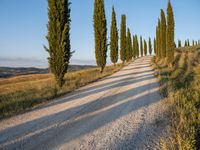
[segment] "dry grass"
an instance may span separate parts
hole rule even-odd
[[[196,47],[190,47],[190,49],[188,50],[184,48],[177,52],[175,60],[173,64],[173,69],[169,68],[165,65],[154,61],[156,73],[160,79],[161,87],[161,93],[170,99],[173,106],[170,113],[171,115],[171,120],[172,130],[173,136],[170,143],[164,144],[165,149],[194,150],[198,149],[200,146],[200,58],[200,50]],[[196,49],[196,51],[193,50]]]
[[[110,75],[119,70],[123,67],[119,64],[115,66],[109,66],[105,68],[105,71],[101,74],[98,68],[86,69],[79,71],[67,73],[65,76],[65,80],[66,82],[63,88],[62,89],[58,89],[55,84],[54,79],[52,74],[48,74],[38,75],[40,74],[14,77],[6,79],[1,79],[0,82],[0,119],[11,115],[16,114],[24,110],[32,107],[38,104],[49,100],[55,97],[60,96],[64,94],[72,91],[80,87],[104,77]]]

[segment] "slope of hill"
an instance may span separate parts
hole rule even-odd
[[[53,75],[49,73],[43,74],[37,74],[21,75],[8,78],[0,78],[0,119],[6,116],[9,116],[20,112],[28,108],[30,108],[36,105],[51,99],[62,95],[66,93],[70,92],[79,87],[87,84],[103,77],[110,75],[120,69],[123,65],[119,64],[115,66],[107,66],[102,74],[100,73],[99,68],[95,67],[95,68],[91,66],[87,69],[82,69],[89,66],[83,66],[73,67],[73,69],[78,69],[83,68],[78,71],[72,71],[66,74],[64,78],[66,82],[62,89],[60,89],[56,86],[55,81]]]
[[[196,46],[194,47],[188,47],[177,49],[176,56],[172,68],[169,68],[165,65],[160,62],[157,62],[154,60],[156,74],[157,74],[160,80],[161,86],[161,91],[164,96],[170,99],[173,107],[171,109],[171,113],[172,132],[173,130],[172,139],[170,144],[166,144],[167,149],[182,149],[186,150],[197,149],[200,147],[200,46]]]
[[[22,75],[37,74],[44,74],[49,73],[49,70],[47,68],[43,69],[31,67],[30,68],[16,67],[18,68],[9,67],[0,67],[0,78],[3,78],[17,76]],[[93,68],[95,68],[95,66],[85,65],[70,65],[69,67],[69,71],[76,71],[84,69]]]

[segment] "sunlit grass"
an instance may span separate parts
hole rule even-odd
[[[173,105],[172,106],[170,114],[171,114],[172,135],[173,135],[171,143],[165,144],[164,149],[168,145],[168,149],[172,148],[182,150],[187,150],[198,149],[200,146],[200,60],[200,50],[196,47],[189,47],[189,50],[185,48],[177,52],[173,67],[174,68],[168,68],[167,66],[160,63],[154,60],[155,70],[160,80],[161,88],[161,92],[164,96],[168,97]]]

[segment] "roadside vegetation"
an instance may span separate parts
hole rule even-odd
[[[104,77],[112,74],[115,72],[119,71],[123,66],[124,65],[118,64],[114,66],[109,66],[105,67],[104,72],[101,74],[98,68],[85,69],[83,70],[72,72],[67,73],[64,77],[65,83],[62,88],[59,88],[56,83],[52,74],[29,75],[23,76],[14,77],[10,78],[0,79],[0,119],[19,113],[27,109],[57,97],[72,91],[80,87]]]
[[[157,61],[155,57],[153,61],[155,72],[158,77],[160,81],[161,87],[161,92],[164,97],[168,97],[169,100],[172,104],[170,109],[170,113],[172,134],[172,138],[169,143],[165,145],[166,149],[192,150],[197,150],[200,146],[200,46],[196,46],[192,47],[188,47],[176,49],[175,58],[172,64],[172,67],[169,67],[161,61]]]

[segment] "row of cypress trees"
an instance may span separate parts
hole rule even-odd
[[[103,70],[106,64],[107,54],[107,48],[109,44],[110,46],[110,58],[113,64],[115,65],[118,61],[119,57],[123,63],[128,62],[135,58],[139,57],[139,53],[141,53],[141,56],[145,55],[146,57],[148,49],[149,46],[149,54],[152,54],[152,48],[151,39],[149,38],[148,45],[147,47],[147,40],[142,41],[142,37],[141,36],[140,46],[140,50],[139,47],[138,39],[137,35],[132,35],[131,32],[130,28],[127,28],[126,21],[126,15],[124,14],[121,15],[121,17],[120,34],[117,27],[116,13],[113,5],[112,10],[112,18],[110,30],[110,42],[108,45],[107,38],[107,32],[105,11],[104,4],[104,0],[94,0],[94,12],[93,16],[94,28],[95,46],[95,50],[96,62],[99,67],[101,67],[101,72],[103,72]],[[120,40],[120,47],[119,46],[119,40]],[[121,37],[119,38],[119,33]],[[144,50],[143,48],[144,45]],[[120,57],[119,56],[120,53]]]
[[[167,18],[166,19],[165,14],[162,8],[161,10],[160,17],[158,20],[158,24],[156,28],[156,38],[154,42],[155,46],[155,50],[157,59],[160,60],[166,60],[167,64],[171,64],[173,62],[174,58],[174,53],[176,45],[174,39],[174,32],[175,24],[173,11],[172,6],[170,0],[168,2],[167,14]]]
[[[178,48],[192,46],[196,46],[200,44],[200,41],[198,41],[192,40],[192,43],[190,43],[189,38],[187,41],[186,39],[183,46],[181,40],[178,40]]]

